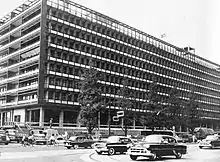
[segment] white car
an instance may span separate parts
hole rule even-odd
[[[220,147],[220,136],[216,134],[217,135],[208,135],[206,138],[201,141],[200,140],[199,147],[200,149],[204,147],[212,148],[216,147]]]

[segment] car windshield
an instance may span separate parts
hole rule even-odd
[[[45,133],[41,130],[32,130],[32,133],[35,134],[43,134]]]
[[[158,135],[148,135],[150,136],[145,136],[147,137],[143,138],[143,142],[157,143],[162,141],[162,137]]]

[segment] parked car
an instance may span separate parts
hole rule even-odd
[[[8,144],[10,141],[9,137],[7,136],[5,130],[0,130],[0,144],[8,145]]]
[[[197,139],[200,140],[204,139],[209,135],[214,135],[215,133],[213,129],[209,128],[200,127],[196,127],[194,130],[194,133]]]
[[[93,137],[87,136],[81,135],[83,136],[71,136],[65,143],[64,141],[64,146],[68,149],[72,148],[76,149],[80,147],[89,148],[89,147],[92,148],[92,144],[93,145],[95,141],[91,138]]]
[[[127,151],[133,144],[132,140],[130,138],[122,136],[111,136],[105,141],[107,142],[98,142],[93,145],[94,148],[97,153],[97,154],[108,153],[109,155],[113,155],[117,153],[115,152],[123,153],[127,152]]]
[[[47,142],[46,136],[45,135],[43,131],[44,130],[38,129],[32,129],[30,132],[30,134],[33,134],[33,140],[35,144],[46,144]]]
[[[56,139],[59,135],[59,134],[57,130],[55,129],[47,129],[42,132],[45,134],[46,139],[49,139],[52,135],[52,133],[55,137]]]
[[[199,147],[200,149],[205,147],[209,148],[220,147],[220,136],[217,134],[213,135],[209,135],[204,139],[201,141],[200,140]]]
[[[190,143],[188,142],[193,142],[193,136],[192,134],[186,133],[177,133],[178,137],[182,140],[177,142]],[[197,141],[196,136],[194,140],[196,140],[194,142],[196,142]]]
[[[6,129],[5,131],[8,136],[10,140],[10,142],[14,141],[18,143],[19,143],[21,139],[18,135],[18,131],[15,129]]]
[[[59,145],[65,145],[63,144],[67,141],[64,139],[65,138],[60,135],[58,135],[55,141],[56,144]]]
[[[140,142],[131,147],[128,151],[128,154],[132,160],[137,160],[138,157],[147,157],[151,159],[151,160],[155,160],[156,158],[160,158],[163,156],[172,156],[172,155],[176,156],[177,159],[180,159],[184,153],[185,155],[187,151],[187,146],[183,145],[184,144],[179,144],[175,138],[175,137],[167,135],[149,135],[144,138],[143,141]]]

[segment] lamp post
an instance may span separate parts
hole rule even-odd
[[[111,133],[111,121],[110,110],[110,106],[108,106],[108,134],[110,137]]]

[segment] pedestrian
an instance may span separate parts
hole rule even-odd
[[[193,143],[197,142],[196,141],[196,137],[195,134],[193,134],[192,139]]]
[[[55,138],[53,133],[49,139],[49,144],[51,145],[55,145]]]
[[[23,134],[21,142],[22,146],[26,146],[25,141],[26,137],[25,134]]]
[[[28,138],[28,142],[30,146],[33,146],[34,138],[33,134],[31,134]]]

